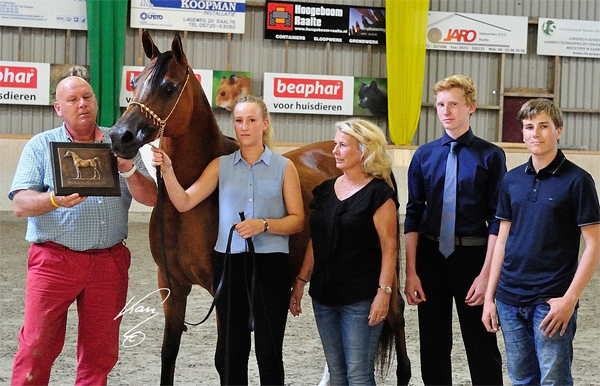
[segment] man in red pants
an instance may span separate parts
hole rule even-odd
[[[120,173],[121,196],[82,196],[76,193],[66,196],[56,196],[52,172],[50,142],[109,142],[108,129],[96,126],[97,103],[92,87],[82,78],[71,76],[57,84],[55,110],[64,121],[63,126],[35,135],[26,145],[21,156],[9,194],[17,217],[28,217],[26,239],[32,243],[28,259],[24,323],[19,336],[19,348],[13,363],[12,385],[48,385],[52,364],[60,353],[64,343],[68,307],[76,300],[79,318],[76,385],[106,385],[108,375],[118,359],[120,313],[126,302],[130,253],[123,242],[127,235],[128,211],[132,197],[145,205],[154,205],[157,199],[156,186],[144,166],[139,154],[132,160],[118,159],[118,169]]]

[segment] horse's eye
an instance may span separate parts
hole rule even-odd
[[[177,88],[176,87],[174,84],[165,84],[164,90],[166,91],[164,92],[171,94],[175,92]]]
[[[130,84],[132,89],[135,89],[137,86],[137,84],[141,75],[141,74],[131,79]]]

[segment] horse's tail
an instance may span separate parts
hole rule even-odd
[[[386,320],[382,328],[377,351],[375,363],[381,377],[386,378],[393,362],[393,358],[396,334],[391,323]],[[390,299],[390,307],[392,307],[392,299]]]
[[[102,163],[100,158],[96,156],[97,157],[94,157],[95,162],[96,161],[97,168],[101,173],[102,169]]]
[[[380,373],[381,377],[385,378],[389,371],[393,362],[393,357],[397,335],[399,307],[398,298],[400,296],[398,287],[399,269],[399,261],[396,265],[396,273],[394,281],[392,285],[392,292],[389,305],[388,317],[384,323],[380,337],[375,361]],[[398,204],[398,194],[397,183],[393,173],[391,173],[388,181],[392,186],[395,193],[394,199]],[[397,245],[398,255],[400,252],[400,228],[398,222],[397,235]]]

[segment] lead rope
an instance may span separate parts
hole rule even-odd
[[[251,276],[249,286],[246,280],[247,295],[249,308],[249,314],[248,327],[250,331],[254,331],[255,327],[254,306],[254,298],[256,283],[256,263],[255,250],[252,238],[245,239],[246,247],[246,253],[249,254],[249,258],[251,261]],[[245,220],[244,212],[240,211],[239,213],[241,221]],[[249,259],[245,259],[246,265]]]
[[[227,290],[227,323],[225,331],[225,369],[224,384],[229,386],[229,375],[230,371],[229,356],[229,338],[231,315],[231,257],[230,259],[231,249],[232,235],[235,228],[235,223],[230,229],[229,237],[226,248],[224,266],[219,285],[219,293],[222,286],[226,270],[228,271]],[[249,307],[249,315],[248,326],[250,331],[254,331],[254,319],[253,302],[256,277],[255,252],[254,245],[252,239],[250,238],[245,240],[247,249],[252,260],[253,267],[250,288],[250,292],[247,291]],[[239,215],[242,222],[246,219],[243,211],[239,211]],[[213,304],[216,303],[217,293],[215,293]],[[247,263],[247,258],[243,260]],[[247,282],[245,287],[248,289]]]

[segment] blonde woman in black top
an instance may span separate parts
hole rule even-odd
[[[359,118],[336,123],[335,147],[333,151],[337,168],[344,172],[342,176],[326,181],[314,189],[314,198],[311,204],[314,211],[310,218],[311,238],[303,266],[293,288],[290,303],[290,310],[295,317],[302,312],[301,301],[304,285],[310,280],[310,290],[316,321],[329,369],[331,385],[374,385],[374,360],[383,322],[387,316],[398,256],[397,211],[395,193],[388,183],[391,172],[391,162],[386,153],[386,140],[380,128],[370,122]]]

